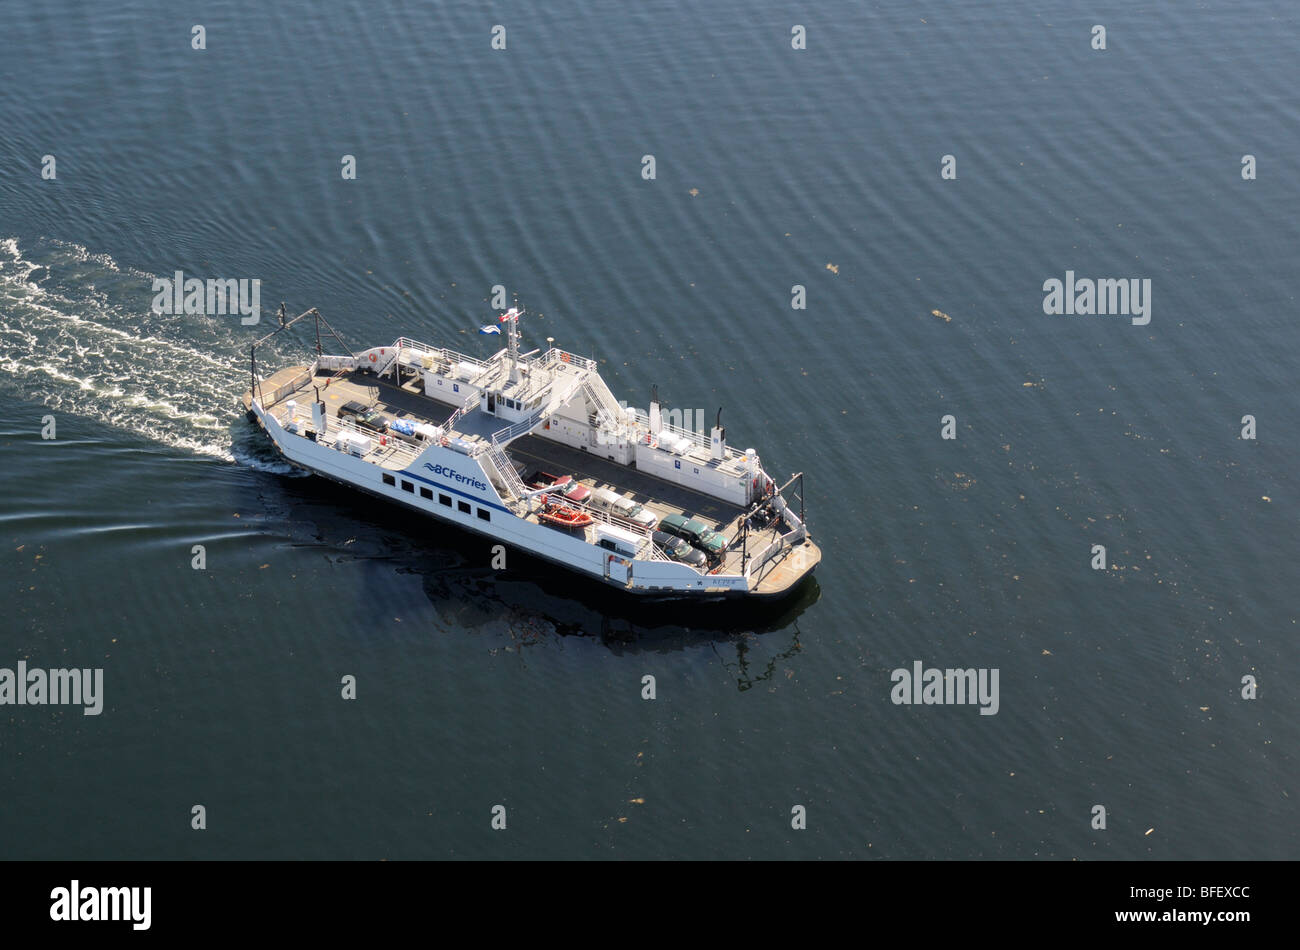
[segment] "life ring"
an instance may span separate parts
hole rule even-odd
[[[562,353],[561,358],[562,362],[568,363],[571,362],[571,355],[568,352]]]
[[[368,356],[371,363],[377,362],[377,358],[376,354],[372,353]]]
[[[381,435],[380,442],[381,446],[387,446],[387,435]]]

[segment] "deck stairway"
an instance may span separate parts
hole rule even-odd
[[[595,407],[595,420],[599,426],[610,429],[617,429],[622,419],[622,410],[608,387],[598,375],[590,374],[583,379],[582,391],[589,404]]]

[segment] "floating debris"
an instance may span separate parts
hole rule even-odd
[[[692,196],[698,196],[700,192],[698,188],[691,188],[688,193]]]
[[[940,318],[946,322],[951,322],[951,317],[947,314],[937,309],[932,309],[931,311],[932,315]]]
[[[839,270],[839,266],[832,263],[828,263],[825,268],[835,274],[838,274]]]
[[[1155,828],[1151,828],[1146,831],[1144,836],[1148,836],[1152,834]]]

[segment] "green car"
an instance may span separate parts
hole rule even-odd
[[[724,536],[709,528],[701,521],[687,518],[683,515],[668,515],[659,522],[659,530],[685,540],[706,553],[711,558],[721,560],[730,542]]]

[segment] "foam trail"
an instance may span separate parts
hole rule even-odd
[[[252,439],[232,444],[231,423],[237,416],[237,400],[246,387],[246,371],[238,356],[248,342],[225,317],[154,314],[151,309],[153,275],[118,265],[108,254],[96,254],[79,245],[54,240],[38,241],[27,251],[13,237],[0,239],[0,393],[44,405],[52,410],[94,419],[182,450],[275,471],[291,470]]]

